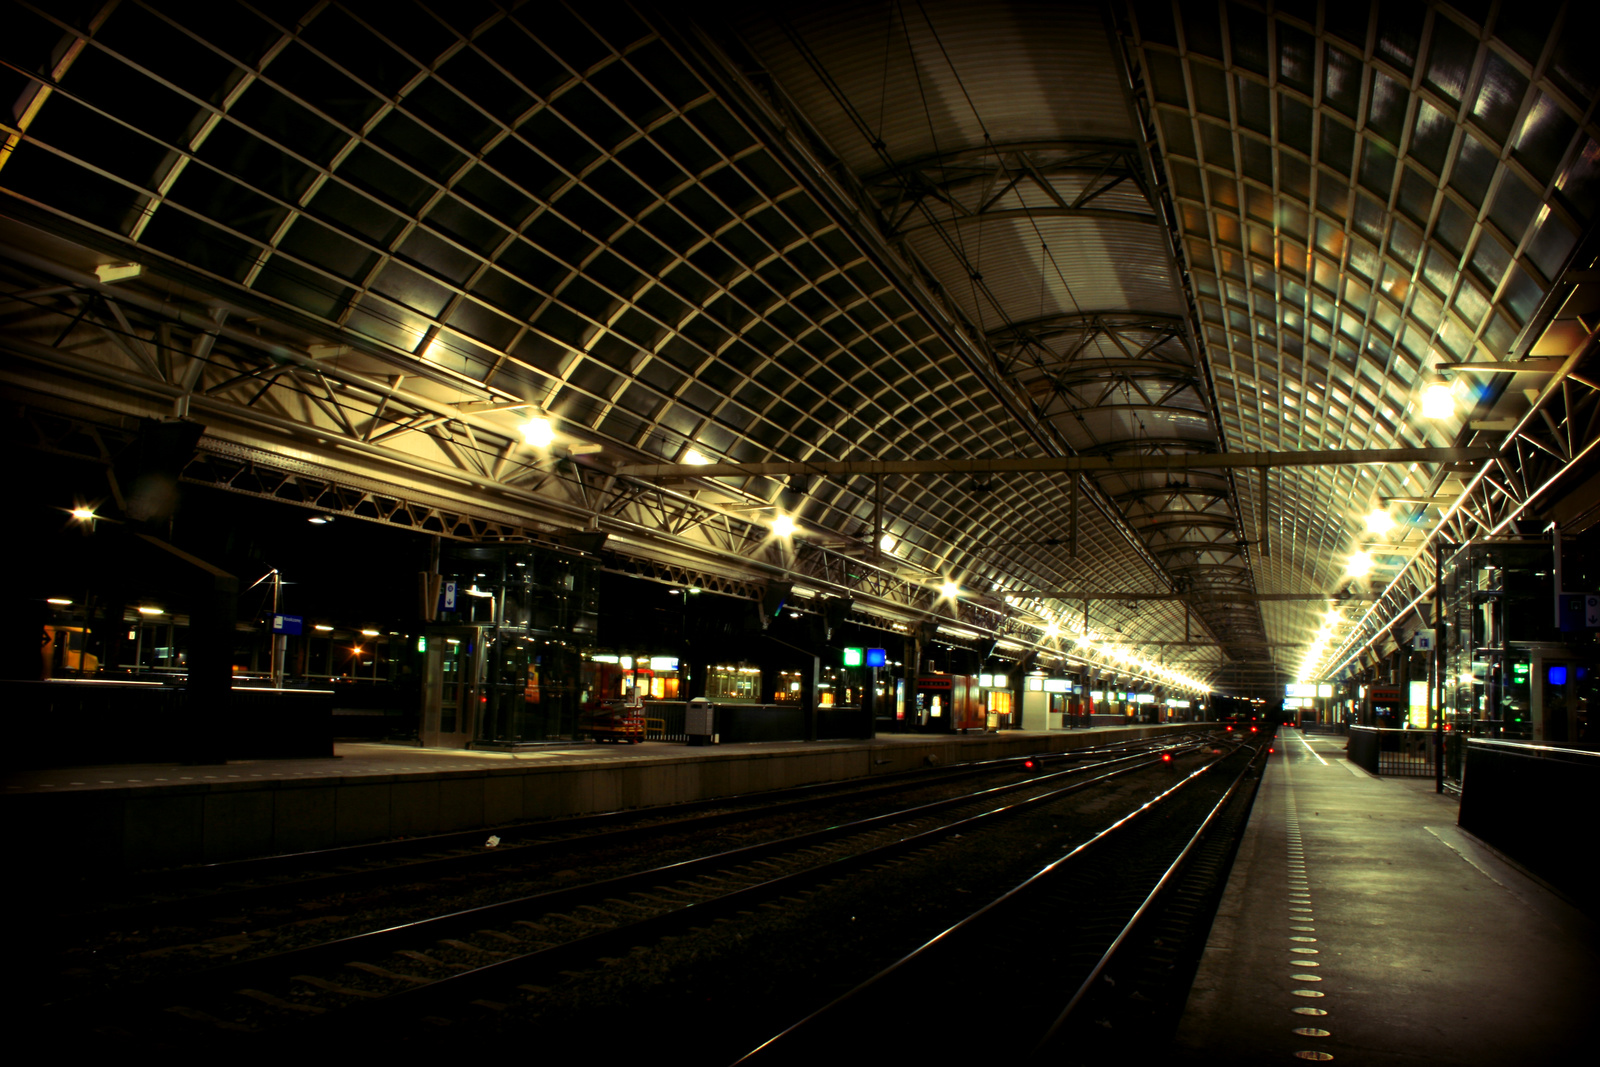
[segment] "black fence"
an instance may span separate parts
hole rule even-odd
[[[1592,874],[1593,852],[1584,813],[1592,809],[1596,789],[1600,787],[1600,754],[1589,748],[1470,738],[1465,741],[1459,825],[1544,879],[1569,897],[1591,917],[1600,917],[1600,890]]]
[[[645,701],[646,740],[657,741],[687,741],[686,722],[687,702],[676,701]]]
[[[1373,774],[1389,776],[1433,777],[1435,773],[1435,744],[1433,731],[1425,729],[1397,729],[1351,726],[1349,730],[1348,759]]]
[[[775,704],[771,705],[714,703],[714,730],[723,744],[806,740],[804,709],[798,704]],[[816,732],[818,740],[869,739],[874,736],[872,719],[856,705],[844,706],[826,706],[816,709]],[[646,739],[654,741],[686,741],[687,703],[671,701],[645,701]]]

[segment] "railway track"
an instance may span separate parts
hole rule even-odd
[[[1112,759],[1118,768],[1077,767],[926,804],[590,883],[459,911],[117,991],[114,999],[60,1006],[64,1014],[102,1016],[96,1032],[110,1040],[141,1033],[159,1042],[181,1046],[232,1033],[354,1026],[364,1030],[430,1014],[437,1004],[470,1002],[486,991],[507,991],[534,982],[775,900],[804,893],[871,865],[929,848],[936,842],[1160,762],[1135,754]]]
[[[957,767],[900,772],[862,784],[823,783],[770,792],[749,799],[732,797],[675,806],[669,811],[623,811],[365,844],[213,864],[136,876],[113,884],[97,883],[74,892],[62,887],[54,890],[57,904],[84,933],[118,929],[150,929],[174,922],[191,923],[205,913],[232,915],[318,896],[365,892],[407,882],[425,881],[548,861],[562,856],[677,833],[700,833],[754,818],[797,815],[854,800],[865,802],[919,788],[1038,766],[1100,760],[1175,743],[1171,738],[1160,742],[1124,742],[1069,752],[977,762]]]
[[[741,1066],[811,1063],[846,1039],[864,1063],[882,1056],[938,1057],[942,1061],[1120,1063],[1158,1046],[1180,1010],[1253,795],[1265,741],[1207,763],[1035,873],[818,1009],[774,1034],[735,1061]],[[926,990],[964,987],[1007,990],[1003,1026],[985,1012],[930,1014]],[[873,1023],[887,1017],[898,1022],[890,1029]]]

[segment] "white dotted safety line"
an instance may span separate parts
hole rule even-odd
[[[1304,844],[1299,824],[1289,759],[1282,762],[1284,772],[1287,845],[1287,876],[1289,907],[1291,953],[1291,980],[1303,986],[1290,990],[1293,996],[1309,1000],[1323,999],[1326,995],[1320,988],[1304,988],[1307,984],[1323,982],[1324,975],[1309,972],[1320,967],[1320,962],[1309,958],[1320,954],[1320,950],[1311,946],[1319,943],[1314,923],[1315,913],[1309,884]],[[1319,1026],[1299,1026],[1291,1031],[1298,1037],[1329,1038],[1332,1032]],[[1294,1059],[1325,1061],[1334,1059],[1333,1054],[1320,1050],[1301,1049],[1294,1052]],[[1326,1008],[1300,1005],[1290,1010],[1297,1015],[1324,1018],[1330,1014]]]

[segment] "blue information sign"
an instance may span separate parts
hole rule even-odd
[[[288,635],[302,635],[304,619],[300,616],[286,615],[273,615],[272,620],[272,633]]]
[[[865,665],[868,667],[882,667],[886,666],[886,657],[885,650],[881,648],[867,648],[865,651]]]

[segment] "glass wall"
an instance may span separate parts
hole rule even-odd
[[[445,581],[455,581],[454,608],[441,612],[440,623],[478,627],[484,647],[483,673],[478,690],[480,704],[476,740],[499,745],[576,739],[583,683],[581,653],[593,640],[597,616],[591,560],[546,547],[524,544],[446,545],[440,569]]]

